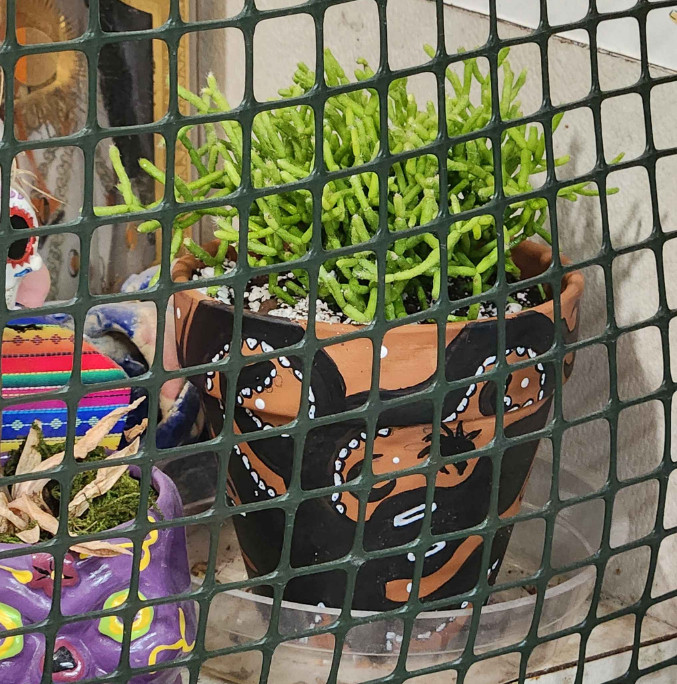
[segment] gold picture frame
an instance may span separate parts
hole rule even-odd
[[[153,59],[154,67],[153,92],[154,120],[159,120],[167,113],[169,104],[169,92],[167,84],[169,73],[169,58],[166,46],[156,39],[153,43]],[[170,0],[120,0],[125,4],[134,9],[147,13],[151,17],[153,30],[160,27],[166,22]],[[177,58],[178,82],[185,87],[189,87],[190,62],[189,41],[185,38],[180,41]],[[191,162],[187,150],[182,146],[177,146],[175,153],[175,173],[184,179],[190,180],[191,170]],[[164,168],[166,164],[166,150],[161,137],[155,146],[155,164],[160,168]],[[189,0],[178,0],[181,13],[184,18],[189,18]],[[156,197],[160,199],[164,191],[164,186],[156,184]],[[156,259],[158,263],[161,258],[161,244],[158,240],[156,248]],[[185,103],[180,102],[180,107],[183,112]]]
[[[162,118],[168,110],[169,96],[167,81],[169,73],[169,58],[165,45],[156,40],[153,44],[154,80],[153,88],[154,104],[154,117],[157,121]],[[125,4],[151,16],[153,29],[161,27],[165,21],[170,0],[120,0]],[[177,55],[178,79],[180,84],[185,87],[189,87],[189,42],[184,39],[180,43]],[[176,156],[176,171],[183,178],[187,178],[190,171],[190,159],[185,149],[179,149]],[[164,146],[156,145],[156,165],[163,168],[166,156]],[[180,11],[183,17],[189,17],[189,0],[179,0]]]

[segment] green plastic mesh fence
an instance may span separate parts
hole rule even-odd
[[[72,272],[73,297],[17,309],[9,296],[1,314],[4,452],[23,446],[31,418],[40,417],[49,452],[4,456],[0,481],[0,680],[13,684],[55,682],[525,682],[567,668],[572,681],[669,681],[675,656],[645,657],[645,647],[671,639],[671,631],[648,634],[646,624],[657,609],[665,616],[675,598],[674,582],[659,576],[669,553],[671,455],[670,238],[661,193],[669,190],[675,135],[663,142],[666,113],[655,107],[659,90],[677,81],[651,64],[651,15],[669,22],[673,1],[585,4],[576,23],[557,24],[555,2],[531,2],[541,16],[534,30],[513,30],[497,18],[497,0],[489,0],[486,42],[450,49],[449,30],[462,34],[467,17],[443,1],[414,3],[435,15],[415,65],[400,62],[401,40],[419,34],[417,25],[392,30],[407,0],[372,0],[377,38],[370,63],[347,64],[324,49],[335,46],[331,16],[350,10],[351,0],[219,5],[209,18],[195,19],[187,2],[88,0],[87,3],[4,1],[1,243],[7,254],[6,288],[33,266],[26,266],[31,243],[17,233],[32,222],[18,193],[32,197],[40,225],[31,232],[52,247],[53,280]],[[242,101],[232,108],[202,62],[197,82],[188,82],[188,48],[225,28],[242,41]],[[287,20],[305,21],[303,40],[316,59],[276,85],[277,99],[263,100],[267,65],[257,58],[258,30],[276,26],[265,35],[284,44]],[[597,46],[610,22],[632,21],[638,32],[635,78],[610,88],[608,77],[618,66]],[[116,221],[113,259],[132,271],[147,265],[155,250],[160,267],[143,287],[121,289],[113,274],[105,286],[89,275],[101,268],[100,229]],[[83,435],[105,409],[146,397],[127,419],[120,413],[89,447],[131,444],[105,472],[84,460]],[[96,343],[96,329],[127,334],[145,352],[144,359],[123,354],[125,374]],[[572,261],[560,252],[572,199],[577,218],[598,217]],[[63,157],[83,169],[70,185],[44,192],[50,167],[14,162]],[[644,223],[613,203],[624,195],[623,173],[641,173]],[[603,401],[568,410],[568,376],[588,375]],[[635,102],[635,131],[610,144],[608,109]],[[585,110],[592,136],[561,151],[555,133]],[[635,527],[633,500],[650,500],[651,524],[638,535],[615,534],[623,510]],[[651,366],[654,384],[624,374],[631,335],[643,346],[634,369]],[[153,469],[159,465],[204,504],[180,512],[171,482]],[[597,286],[596,325],[579,338],[579,309]],[[623,572],[636,579],[621,601],[607,601],[609,575]],[[607,466],[597,480],[570,466],[606,449]],[[618,316],[626,281],[646,314],[640,320]],[[167,419],[166,388],[190,380],[181,407]],[[652,447],[631,438],[638,414],[661,436]],[[553,36],[577,30],[590,49],[566,45],[554,61]],[[82,31],[52,19],[79,3]],[[98,473],[114,473],[118,493],[97,496]],[[509,61],[524,48],[535,52],[528,77]],[[614,224],[628,221],[651,227],[619,240]],[[616,647],[618,657],[603,675],[588,667]],[[561,72],[581,66],[565,49],[588,58],[589,75]],[[413,97],[418,79],[428,79],[431,103]],[[568,154],[589,159],[589,172],[570,171]],[[67,193],[79,211],[53,220]],[[653,274],[645,284],[631,279],[648,259]],[[621,623],[632,635],[619,647],[612,627]],[[569,643],[565,662],[552,660],[554,644]],[[132,418],[148,415],[139,445]],[[171,427],[189,412],[199,428]],[[49,483],[36,474],[50,455]]]

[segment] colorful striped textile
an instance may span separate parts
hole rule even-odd
[[[62,326],[27,323],[22,320],[20,325],[7,326],[3,332],[1,365],[3,398],[30,397],[29,401],[7,407],[2,413],[0,453],[6,453],[18,447],[26,436],[33,421],[37,419],[42,422],[45,438],[50,443],[65,441],[68,417],[65,402],[58,400],[39,400],[40,393],[63,387],[71,378],[74,343],[74,332]],[[130,404],[130,388],[93,391],[81,400],[76,417],[76,436],[81,436],[101,418],[117,407]],[[86,384],[122,379],[127,377],[123,370],[113,361],[96,350],[91,344],[84,342],[82,352],[82,381]],[[125,422],[124,418],[115,427],[101,445],[114,450],[118,446]]]

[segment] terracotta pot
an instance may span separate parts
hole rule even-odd
[[[53,682],[73,682],[108,675],[119,667],[122,644],[123,622],[114,616],[71,623],[61,627],[54,645]],[[28,627],[48,618],[54,591],[54,562],[51,554],[39,552],[0,560],[0,630]],[[68,552],[64,559],[60,609],[64,615],[71,616],[121,605],[128,593],[133,556],[88,557]],[[129,663],[132,668],[146,667],[184,657],[192,650],[196,628],[195,608],[192,602],[177,602],[141,608],[132,626]],[[143,543],[140,557],[139,594],[148,599],[177,595],[191,588],[184,527],[151,531]],[[0,638],[0,681],[27,684],[38,684],[42,681],[45,646],[45,635],[39,631],[20,636]],[[149,519],[172,519],[182,516],[182,505],[176,488],[170,479],[159,470],[153,468],[152,483],[158,494],[156,506],[148,512]],[[177,684],[182,680],[177,669],[166,669],[130,677],[130,684]],[[116,541],[132,547],[131,541],[123,536],[126,525],[118,527],[123,537]],[[14,544],[0,544],[0,552],[22,548]],[[139,477],[139,469],[131,468],[132,475]]]
[[[493,461],[501,457],[497,512],[506,522],[492,542],[489,582],[495,581],[512,529],[507,519],[518,513],[538,439],[473,457],[472,452],[491,443],[495,433],[496,385],[481,378],[494,365],[497,352],[497,321],[489,319],[470,323],[453,323],[446,325],[445,374],[447,381],[467,378],[467,385],[447,393],[443,408],[443,425],[433,427],[433,402],[412,396],[432,386],[437,365],[438,328],[435,324],[406,325],[388,330],[381,351],[380,394],[383,401],[412,395],[411,404],[386,409],[380,414],[374,444],[372,470],[379,479],[367,498],[363,546],[369,552],[411,543],[420,533],[425,504],[426,476],[402,472],[429,457],[432,430],[439,430],[445,464],[436,475],[431,531],[439,535],[480,525],[489,511]],[[261,439],[260,430],[288,423],[297,416],[301,397],[302,361],[282,356],[245,366],[238,379],[234,431],[242,434],[257,433],[258,440],[242,441],[230,456],[228,479],[230,501],[244,503],[272,499],[285,492],[291,481],[294,445],[292,436]],[[540,430],[547,420],[555,384],[555,367],[537,360],[554,342],[553,303],[506,317],[506,358],[512,363],[533,359],[533,365],[513,372],[507,381],[504,432],[509,438]],[[344,557],[352,549],[359,505],[357,495],[344,491],[314,497],[309,490],[296,512],[291,551],[292,567],[308,566]],[[317,417],[341,413],[366,402],[371,383],[372,342],[366,337],[329,345],[316,354],[311,371],[309,415]],[[230,351],[234,318],[232,308],[194,289],[174,294],[175,319],[179,361],[183,367],[217,361]],[[304,444],[300,486],[305,490],[342,485],[360,475],[365,455],[365,427],[355,421],[340,421],[309,432]],[[448,598],[471,589],[478,582],[483,538],[476,533],[454,540],[441,540],[427,550],[419,594],[424,601]],[[398,552],[361,564],[352,604],[355,609],[375,610],[392,609],[408,600],[414,565],[411,554]],[[278,566],[286,523],[282,509],[273,508],[235,517],[240,546],[251,576],[272,572]],[[246,312],[242,326],[242,355],[249,356],[295,344],[303,338],[305,323]],[[344,600],[345,574],[340,569],[291,579],[284,598],[302,603],[341,606]],[[214,437],[222,431],[227,375],[211,372],[190,378],[202,392],[209,430]],[[561,302],[564,338],[568,343],[576,339],[583,277],[574,271],[563,279]],[[526,278],[542,272],[550,265],[551,250],[527,241],[512,254]],[[177,261],[172,276],[179,282],[189,281],[200,264],[190,256]],[[317,323],[317,338],[326,339],[357,330],[353,325]],[[564,361],[564,380],[572,372],[573,354]],[[206,246],[214,253],[216,243]]]

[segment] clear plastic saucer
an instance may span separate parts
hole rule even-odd
[[[532,625],[539,589],[528,581],[541,566],[545,539],[545,522],[542,517],[516,523],[492,596],[482,610],[473,652],[482,653],[518,644],[527,634]],[[575,505],[561,510],[555,518],[550,563],[554,573],[545,589],[537,630],[540,637],[551,635],[579,623],[587,613],[595,579],[595,568],[591,565],[566,573],[557,573],[555,569],[591,556],[600,544],[602,518],[592,514],[588,505]],[[341,610],[283,601],[278,620],[279,631],[287,640],[276,647],[268,680],[277,684],[323,684],[329,675],[335,648],[335,636],[329,633],[312,634],[335,622]],[[405,630],[402,618],[380,620],[377,614],[353,610],[353,617],[373,619],[350,629],[344,639],[338,677],[340,684],[356,684],[386,676],[394,671],[403,647]],[[208,651],[255,642],[268,632],[273,599],[238,590],[216,593],[210,605],[205,645]],[[413,672],[456,660],[466,648],[473,607],[462,610],[434,611],[419,614],[413,623],[408,645],[407,670]],[[212,658],[204,662],[203,671],[233,684],[254,684],[259,681],[262,653],[252,645],[252,650]],[[241,580],[246,577],[232,526],[225,524],[220,542],[217,580],[224,583]],[[553,465],[547,459],[536,458],[521,513],[535,513],[543,508],[550,491]],[[562,499],[589,492],[590,488],[572,473],[560,470],[559,492]],[[196,567],[207,558],[205,540],[194,534],[189,540],[191,562]],[[450,684],[450,672],[428,674],[413,681],[429,684]],[[538,650],[539,659],[546,662],[552,654],[552,649],[541,646]],[[520,580],[523,586],[501,590],[501,586]],[[496,672],[488,672],[486,682],[496,682]],[[202,579],[194,575],[194,588],[199,588]],[[473,683],[485,681],[479,670]]]

